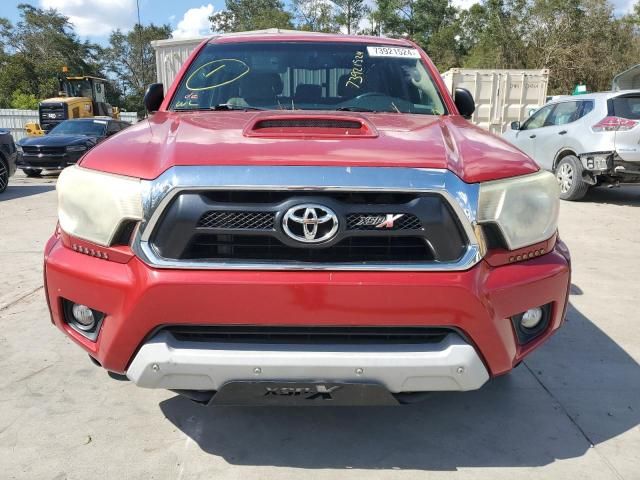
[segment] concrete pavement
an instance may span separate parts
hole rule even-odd
[[[595,191],[583,202],[562,204],[560,232],[572,251],[574,271],[570,313],[564,329],[511,374],[495,380],[477,392],[434,394],[420,404],[391,408],[208,408],[199,406],[168,392],[139,389],[126,382],[116,381],[90,363],[86,355],[50,324],[41,286],[42,249],[55,224],[55,176],[32,180],[18,175],[0,200],[0,394],[0,478],[31,479],[275,479],[395,478],[402,479],[460,478],[479,479],[640,479],[640,311],[638,304],[640,261],[640,186]]]

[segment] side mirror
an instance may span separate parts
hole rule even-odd
[[[520,130],[521,126],[519,121],[514,121],[510,123],[510,126],[511,130]]]
[[[470,119],[475,110],[475,102],[471,93],[467,89],[463,88],[456,88],[454,94],[454,101],[457,108],[460,114],[466,119]]]
[[[148,112],[154,112],[158,110],[164,98],[164,91],[162,83],[155,83],[149,85],[146,91],[143,99],[143,103],[145,107]]]

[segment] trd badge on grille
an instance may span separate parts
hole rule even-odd
[[[334,237],[337,232],[339,224],[336,214],[328,207],[316,204],[308,204],[296,205],[287,210],[282,221],[283,230],[290,238],[303,243],[318,243],[325,242]]]
[[[377,215],[361,216],[353,226],[373,226],[376,228],[394,229],[394,222],[404,216],[404,214],[386,214],[384,215]]]

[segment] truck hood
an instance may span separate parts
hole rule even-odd
[[[83,167],[145,179],[154,179],[170,167],[180,165],[290,165],[403,167],[449,169],[466,182],[471,183],[532,173],[538,170],[537,165],[527,156],[503,140],[471,124],[459,116],[435,116],[404,114],[366,114],[346,112],[273,112],[213,111],[209,112],[160,112],[98,145],[85,156],[81,163]],[[301,118],[359,119],[369,127],[370,135],[346,135],[328,137],[282,132],[275,137],[252,135],[249,129],[260,119],[288,118],[294,115]]]

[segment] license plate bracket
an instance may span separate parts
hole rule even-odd
[[[398,401],[394,397],[383,385],[370,383],[330,382],[242,381],[232,381],[223,385],[211,400],[210,405],[243,406],[253,405],[258,406],[270,405],[275,406],[371,406],[398,405]]]

